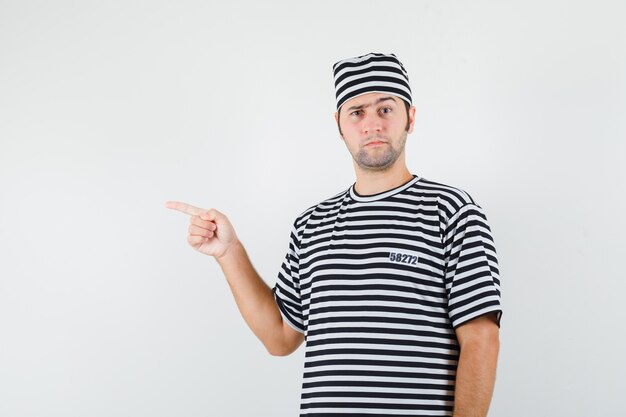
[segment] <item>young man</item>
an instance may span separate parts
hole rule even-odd
[[[357,180],[349,188],[303,211],[292,224],[288,250],[273,289],[258,276],[226,215],[214,209],[204,210],[175,201],[166,205],[192,215],[188,242],[200,252],[214,256],[222,268],[244,319],[272,355],[289,355],[306,340],[300,414],[310,416],[486,416],[493,390],[499,345],[499,328],[501,315],[499,271],[493,239],[483,210],[466,191],[412,174],[405,165],[406,136],[413,131],[415,113],[406,70],[394,54],[373,53],[339,61],[333,66],[337,104],[336,120],[341,137],[352,156]]]

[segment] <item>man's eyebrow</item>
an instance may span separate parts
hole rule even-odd
[[[381,102],[389,100],[396,101],[394,97],[390,96],[386,96],[388,97],[382,97],[377,100],[373,103],[363,104],[356,106],[352,106],[347,109],[347,111],[358,110],[359,110],[365,107],[369,107],[369,106],[378,104]]]

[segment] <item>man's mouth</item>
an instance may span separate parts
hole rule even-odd
[[[381,141],[373,141],[366,143],[365,147],[366,146],[375,146],[384,144],[387,142]]]

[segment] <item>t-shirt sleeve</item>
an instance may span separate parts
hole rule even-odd
[[[297,229],[297,218],[291,229],[288,247],[285,257],[280,268],[276,282],[273,288],[273,294],[283,318],[290,326],[301,333],[305,333],[304,326],[300,288],[299,273],[299,253],[300,247]]]
[[[450,320],[454,328],[473,319],[488,313],[495,312],[497,317],[497,324],[499,328],[502,314],[499,271],[497,257],[493,239],[486,215],[480,206],[472,203],[463,206],[447,220],[444,235],[445,264],[445,285],[448,298],[448,308]]]

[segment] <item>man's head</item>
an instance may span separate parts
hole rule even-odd
[[[408,76],[399,60],[392,54],[388,55],[371,53],[360,57],[345,59],[334,64],[337,110],[335,118],[338,125],[340,135],[357,165],[363,170],[382,171],[389,169],[403,155],[407,134],[413,131],[415,109],[411,104],[411,92],[408,82]],[[372,142],[382,141],[378,144]]]

